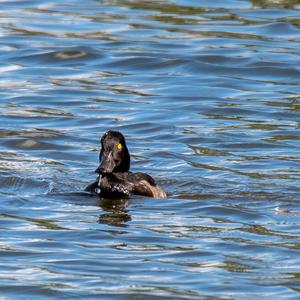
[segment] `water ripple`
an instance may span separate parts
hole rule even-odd
[[[1,1],[0,24],[0,89],[0,188],[1,202],[0,225],[0,295],[5,298],[19,298],[188,299],[232,299],[265,297],[291,299],[299,298],[299,169],[300,163],[299,124],[299,6],[297,1],[195,1],[191,0],[161,1],[73,1],[47,1]],[[163,200],[138,197],[117,200],[99,199],[82,191],[95,177],[94,170],[98,164],[99,137],[111,127],[125,134],[132,157],[132,170],[151,173],[168,194],[168,198]]]

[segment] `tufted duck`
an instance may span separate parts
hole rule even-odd
[[[99,176],[95,182],[86,187],[86,191],[99,194],[101,197],[110,198],[117,198],[128,197],[132,194],[158,198],[165,198],[166,194],[155,182],[155,180],[148,174],[138,172],[134,173],[129,171],[130,165],[130,155],[124,137],[120,132],[114,131],[108,131],[101,137],[101,149],[99,157],[100,164],[95,171]]]

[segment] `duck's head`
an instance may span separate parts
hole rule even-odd
[[[102,175],[109,174],[116,172],[128,172],[130,167],[130,157],[129,152],[127,148],[124,136],[120,132],[114,131],[108,131],[102,136],[101,141],[101,149],[99,157],[100,164],[96,171],[98,173]]]

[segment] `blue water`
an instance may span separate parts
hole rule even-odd
[[[300,5],[298,1],[269,0],[237,1],[200,1],[190,0],[140,1],[134,0],[94,1],[0,1],[0,295],[0,299],[300,299],[300,130]],[[150,173],[168,194],[168,199],[157,199],[135,196],[128,200],[101,199],[83,192],[85,186],[96,178],[100,136],[109,129],[119,130],[125,135],[132,158],[132,170]]]

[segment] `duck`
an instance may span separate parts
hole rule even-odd
[[[140,172],[130,172],[130,155],[126,143],[125,138],[121,132],[112,130],[108,130],[101,138],[101,148],[99,156],[99,165],[95,171],[98,175],[96,181],[92,183],[85,188],[87,192],[100,195],[103,198],[128,198],[132,195],[137,195],[158,198],[166,198],[166,193],[158,186],[153,178],[148,174]]]

